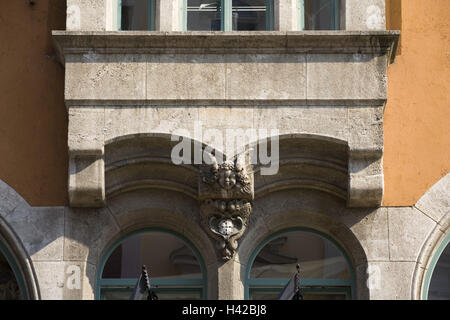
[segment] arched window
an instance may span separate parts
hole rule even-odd
[[[299,23],[301,30],[340,30],[340,24],[341,0],[299,0],[299,17],[300,21]]]
[[[155,2],[154,0],[118,0],[118,22],[119,30],[154,30]]]
[[[314,231],[300,229],[290,229],[276,234],[265,240],[255,251],[251,257],[247,268],[246,287],[246,298],[255,300],[276,299],[284,287],[296,273],[296,265],[300,264],[300,290],[305,300],[343,299],[350,299],[354,297],[354,274],[348,259],[345,254],[333,241]]]
[[[18,267],[15,261],[12,256],[3,244],[0,241],[0,300],[22,300],[26,299],[26,293],[24,283]]]
[[[183,29],[191,31],[218,31],[245,30],[250,31],[273,30],[273,0],[184,0],[184,6]]]
[[[425,280],[423,294],[423,299],[436,300],[450,300],[450,234],[448,234],[441,245],[439,247],[431,262],[425,277]]]
[[[144,231],[136,232],[119,241],[109,249],[101,263],[96,295],[96,299],[115,300],[129,300],[141,272],[142,264],[148,268],[151,286],[160,300],[168,299],[173,300],[191,300],[202,299],[206,297],[205,277],[206,277],[205,267],[197,251],[185,238],[168,231],[148,229]]]

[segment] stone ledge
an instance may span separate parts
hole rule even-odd
[[[65,54],[102,53],[137,53],[141,54],[152,53],[353,53],[357,54],[368,53],[388,54],[390,63],[394,62],[399,39],[400,31],[293,31],[289,32],[269,31],[209,32],[168,32],[146,31],[116,31],[112,32],[78,31],[53,31],[52,35],[62,61]]]

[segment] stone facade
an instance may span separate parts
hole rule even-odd
[[[355,271],[356,299],[417,299],[421,297],[423,277],[435,249],[450,230],[448,192],[450,174],[443,178],[412,207],[382,207],[383,187],[383,113],[387,98],[387,68],[394,62],[399,33],[385,30],[384,1],[346,1],[342,12],[344,31],[297,31],[296,1],[275,0],[275,32],[179,32],[178,3],[157,1],[156,32],[113,32],[114,1],[69,0],[67,31],[53,31],[54,41],[65,69],[65,99],[69,117],[68,151],[69,155],[69,207],[32,207],[6,184],[0,181],[0,225],[4,241],[20,262],[28,297],[36,299],[94,299],[102,259],[110,246],[123,235],[147,227],[157,227],[174,231],[189,239],[203,258],[207,271],[208,299],[244,299],[245,271],[253,252],[262,241],[276,232],[294,227],[314,229],[336,240],[346,252]],[[250,140],[237,146],[243,152],[229,153],[208,136],[195,134],[199,122],[205,131],[216,130],[225,136],[226,130],[277,130],[279,145],[278,173],[262,176],[263,165],[250,162],[248,155],[253,148],[262,148],[265,139]],[[224,155],[224,163],[174,165],[170,155],[177,142],[172,139],[173,135],[189,138],[204,150],[209,148]],[[75,274],[81,277],[79,283],[73,282]]]

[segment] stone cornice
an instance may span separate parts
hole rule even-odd
[[[53,37],[61,58],[68,54],[77,54],[90,53],[107,54],[140,53],[144,54],[153,53],[255,53],[358,53],[387,54],[390,58],[390,63],[394,61],[400,33],[399,31],[308,31],[286,32],[271,31],[251,32],[171,32],[137,31],[104,32],[76,31],[53,31]]]

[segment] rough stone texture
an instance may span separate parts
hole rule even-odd
[[[87,30],[92,31],[94,30],[103,31],[107,29],[107,23],[106,2],[111,0],[67,0],[67,15],[66,26],[67,30]]]
[[[104,55],[93,54],[87,53],[80,56],[74,56],[66,58],[65,100],[74,100],[97,99],[121,100],[126,99],[133,100],[146,99],[146,64],[145,57],[138,55],[124,55],[120,54]]]
[[[360,267],[367,270],[363,272],[356,272],[361,276],[356,280],[359,282],[366,282],[366,285],[369,289],[370,295],[368,298],[372,300],[409,300],[411,296],[411,286],[415,263],[413,262],[370,262],[367,267]]]
[[[364,210],[358,209],[344,209],[341,213],[341,220],[355,235],[366,253],[367,261],[389,261],[389,246],[388,223],[388,208],[379,208],[377,209],[368,209]]]
[[[241,274],[243,268],[241,268],[241,264],[235,260],[231,260],[226,263],[216,266],[218,282],[218,300],[242,300],[244,297],[244,289]]]
[[[7,220],[10,225],[19,236],[25,248],[30,255],[33,261],[52,260],[63,260],[64,224],[64,208],[60,207],[48,207],[32,208],[22,205],[17,207],[8,215]]]
[[[147,98],[158,100],[194,100],[201,99],[206,100],[221,99],[225,99],[225,78],[226,76],[224,58],[222,55],[187,55],[177,54],[175,55],[162,55],[159,57],[150,57],[147,66]]]
[[[419,200],[416,204],[415,207],[424,213],[437,222],[439,222],[445,215],[450,216],[450,173],[442,178],[427,191]]]
[[[345,0],[346,7],[345,8],[345,30],[386,30],[385,0]]]
[[[95,272],[93,266],[86,263],[77,261],[71,262],[66,262],[62,261],[58,262],[52,261],[40,261],[34,263],[34,267],[37,274],[42,300],[80,300],[84,299],[89,300],[94,298],[93,291],[94,286],[92,280],[90,280]]]
[[[105,196],[104,161],[102,156],[94,155],[76,155],[70,157],[69,164],[69,184],[68,188],[69,194],[69,200],[72,205],[78,207],[100,207],[104,206]]]
[[[295,0],[274,0],[274,30],[283,31],[293,31],[300,30],[300,26],[298,24],[299,17],[298,16],[298,9],[299,1]]]
[[[426,240],[436,224],[436,223],[419,211],[409,207],[404,208],[388,208],[389,220],[389,236],[390,258],[393,261],[417,261],[420,252]]]
[[[234,100],[263,100],[267,99],[272,100],[304,100],[306,97],[306,90],[305,83],[306,77],[305,56],[300,54],[290,55],[279,55],[275,54],[267,55],[235,55],[234,54],[226,56],[226,81],[225,94],[227,99]]]
[[[325,100],[340,99],[378,99],[385,100],[387,96],[387,78],[386,69],[387,63],[386,56],[380,56],[356,53],[343,55],[337,54],[307,54],[307,100],[321,99]]]
[[[113,218],[106,208],[102,209],[85,209],[67,208],[65,214],[65,228],[64,251],[64,261],[88,261],[95,265],[99,263],[100,255],[105,249],[106,244],[110,241],[112,237],[118,233],[119,229]]]
[[[160,0],[156,0],[155,26],[155,29],[159,31],[182,31],[182,21],[179,21],[180,15],[180,8],[182,8],[182,4],[183,0],[174,0],[170,1]]]

